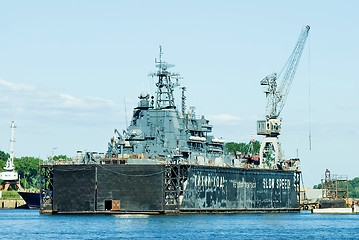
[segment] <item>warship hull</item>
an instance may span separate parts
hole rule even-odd
[[[32,209],[40,209],[40,192],[35,192],[19,191],[19,194],[23,199],[26,203],[29,208]]]
[[[122,164],[99,164],[97,165],[41,165],[41,191],[43,196],[40,202],[42,214],[48,214],[84,213],[91,214],[100,213],[119,214],[124,213],[173,214],[200,212],[298,212],[298,192],[300,171],[286,171],[243,168],[175,164],[136,164],[130,165]]]

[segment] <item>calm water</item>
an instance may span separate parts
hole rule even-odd
[[[109,215],[79,216],[75,215],[67,216],[49,216],[39,215],[38,210],[0,210],[0,239],[119,239],[123,238],[140,239],[264,239],[359,239],[359,214],[349,215],[326,215],[312,214],[308,212],[296,213],[266,214],[188,215],[176,216],[138,216],[134,215],[120,216]]]

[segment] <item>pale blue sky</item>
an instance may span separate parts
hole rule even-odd
[[[0,9],[0,149],[9,152],[10,124],[13,119],[17,124],[15,150],[15,156],[34,156],[44,158],[56,147],[55,154],[75,155],[76,150],[106,151],[108,139],[112,136],[114,128],[125,129],[124,102],[126,98],[128,122],[133,108],[137,103],[137,97],[143,89],[154,93],[154,83],[147,75],[154,70],[154,58],[158,57],[158,44],[163,46],[165,60],[176,65],[173,71],[178,72],[185,78],[181,81],[187,88],[187,106],[196,106],[197,114],[206,116],[214,126],[214,134],[229,141],[249,141],[251,134],[256,135],[256,120],[265,114],[265,96],[259,82],[265,76],[281,69],[292,51],[302,28],[307,24],[311,26],[311,31],[282,115],[283,119],[283,133],[280,137],[286,158],[296,157],[298,151],[304,176],[304,183],[310,186],[319,182],[326,168],[337,174],[346,174],[351,178],[358,176],[359,162],[357,151],[359,144],[359,99],[358,94],[359,22],[357,1],[270,1],[87,1],[1,1]],[[311,84],[312,151],[309,151],[309,80]]]

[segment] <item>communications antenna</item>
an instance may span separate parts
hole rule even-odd
[[[124,103],[125,117],[126,127],[125,125],[126,129],[128,127],[127,114],[126,101],[125,97],[124,99]]]
[[[181,111],[183,118],[185,115],[186,106],[185,103],[186,97],[185,95],[186,87],[182,87],[181,90],[182,88],[182,107]]]

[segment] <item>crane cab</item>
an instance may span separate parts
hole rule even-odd
[[[257,134],[259,135],[272,136],[276,136],[281,134],[281,119],[267,119],[265,120],[258,120],[257,123]]]

